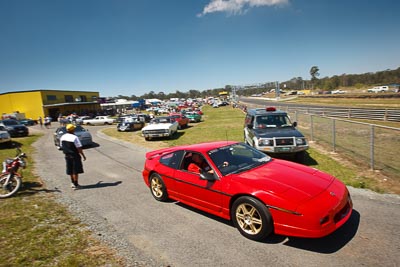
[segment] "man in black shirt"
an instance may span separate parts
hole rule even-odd
[[[60,144],[63,151],[65,155],[66,165],[66,171],[67,175],[70,175],[71,179],[71,187],[74,189],[78,189],[80,186],[78,182],[78,178],[79,174],[84,172],[81,157],[82,156],[84,161],[86,160],[86,156],[84,154],[82,149],[82,145],[78,137],[74,134],[75,126],[72,124],[68,124],[66,127],[67,132],[60,138]]]

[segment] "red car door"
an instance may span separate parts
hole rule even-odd
[[[209,210],[215,212],[220,212],[222,208],[222,203],[223,195],[221,191],[222,187],[221,181],[219,179],[215,179],[211,181],[202,179],[199,173],[191,172],[187,170],[188,162],[184,160],[181,168],[175,171],[175,184],[176,192],[178,196],[183,202],[187,202],[191,205],[196,206],[203,210]],[[187,159],[189,156],[184,157]],[[188,152],[187,155],[191,155]]]

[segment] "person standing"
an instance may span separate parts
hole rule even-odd
[[[43,121],[41,116],[39,116],[38,121],[40,125],[41,129],[43,126]]]
[[[71,181],[71,187],[74,189],[79,189],[80,187],[78,180],[79,174],[84,173],[82,161],[82,156],[84,161],[86,160],[86,156],[84,154],[82,149],[82,145],[78,137],[74,133],[76,127],[72,124],[67,124],[66,127],[67,133],[61,136],[60,141],[60,145],[62,150],[65,155],[66,167],[66,175],[70,175]]]

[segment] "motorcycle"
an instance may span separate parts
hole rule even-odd
[[[0,199],[9,197],[13,195],[18,191],[21,186],[22,182],[22,173],[18,173],[19,168],[26,168],[26,163],[25,159],[28,158],[26,154],[22,152],[20,148],[17,148],[17,154],[15,158],[10,158],[6,159],[3,163],[3,169],[0,175]]]

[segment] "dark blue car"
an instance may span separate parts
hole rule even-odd
[[[18,121],[14,119],[6,119],[0,121],[0,125],[4,125],[5,129],[7,130],[11,137],[21,137],[28,136],[29,134],[29,130],[26,126],[22,124]]]

